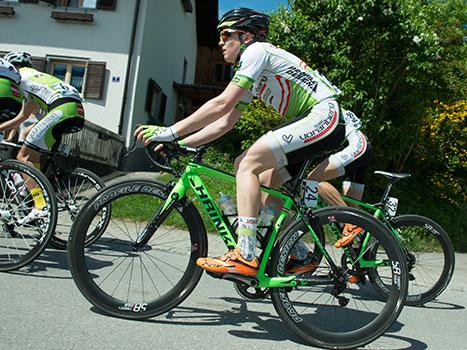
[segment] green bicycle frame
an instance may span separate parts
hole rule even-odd
[[[235,176],[208,166],[190,162],[188,164],[171,191],[160,212],[161,216],[165,210],[169,210],[173,207],[174,203],[184,197],[188,189],[191,188],[206,211],[212,224],[228,249],[233,249],[236,245],[236,241],[230,229],[230,225],[226,223],[222,214],[202,180],[200,176],[203,174],[231,182],[235,182]],[[298,206],[294,203],[293,199],[279,191],[265,187],[261,187],[261,191],[283,200],[284,204],[273,226],[270,238],[264,250],[263,258],[261,260],[256,278],[258,279],[258,287],[263,288],[292,287],[297,285],[296,276],[276,277],[270,277],[266,275],[266,269],[268,261],[281,227],[286,217],[289,210],[293,209],[309,228],[313,239],[326,258],[330,261],[330,258],[314,231],[308,224],[303,214]]]
[[[347,203],[354,204],[372,214],[376,218],[384,222],[384,223],[401,244],[402,247],[401,239],[398,233],[392,226],[383,211],[376,205],[366,203],[348,196],[342,195],[343,200]],[[379,260],[371,261],[366,260],[362,257],[363,253],[358,258],[359,265],[363,268],[370,268],[385,265],[383,261]],[[362,244],[361,252],[365,252],[369,239],[369,234],[367,234]],[[349,254],[347,250],[346,254]]]

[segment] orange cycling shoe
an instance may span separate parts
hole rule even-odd
[[[319,266],[315,259],[314,255],[310,252],[305,259],[300,259],[294,256],[290,256],[286,266],[286,274],[290,274],[299,275],[307,273],[312,272]]]
[[[198,258],[196,262],[198,266],[206,270],[216,273],[224,274],[227,273],[238,274],[248,276],[256,276],[258,269],[258,259],[254,258],[253,260],[249,261],[245,259],[241,256],[239,248],[236,248],[219,257],[211,258],[208,257],[204,258]]]
[[[364,231],[363,228],[350,224],[345,224],[345,225],[342,232],[343,236],[343,237],[338,240],[335,244],[336,249],[337,248],[341,248],[346,246],[352,243],[353,241],[360,233]]]
[[[353,284],[361,282],[361,278],[359,276],[355,275],[350,275],[348,278],[348,283],[352,283]]]

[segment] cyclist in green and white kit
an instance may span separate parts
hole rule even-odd
[[[10,52],[3,58],[18,69],[21,76],[21,82],[20,86],[24,94],[24,102],[21,111],[12,119],[0,124],[0,131],[15,129],[23,122],[34,115],[40,120],[31,130],[27,136],[24,143],[17,156],[18,160],[32,164],[40,169],[40,157],[42,152],[50,151],[60,143],[62,135],[66,133],[76,132],[82,129],[84,125],[84,111],[79,93],[76,88],[51,75],[40,72],[32,68],[32,58],[30,54],[25,52]],[[41,194],[34,195],[36,209],[40,209],[43,203]],[[32,215],[40,215],[40,210],[36,210]]]
[[[20,74],[16,68],[10,63],[0,57],[0,124],[15,117],[20,111],[22,107],[23,98],[23,94],[20,88],[21,78]]]
[[[209,142],[221,136],[231,129],[253,97],[257,98],[274,107],[284,119],[284,123],[260,138],[236,160],[238,227],[239,240],[237,248],[218,258],[199,258],[197,264],[202,268],[218,273],[232,273],[253,276],[257,273],[258,261],[255,255],[257,217],[260,205],[260,175],[267,171],[279,171],[289,164],[299,163],[317,154],[334,150],[341,145],[345,137],[345,127],[336,97],[341,92],[323,76],[310,68],[296,56],[265,41],[269,23],[268,16],[246,8],[239,8],[228,12],[221,19],[218,26],[220,33],[220,44],[226,61],[237,65],[237,70],[232,80],[221,95],[207,102],[192,115],[168,128],[148,125],[139,127],[135,132],[139,139],[147,144],[151,141],[167,142],[186,136],[178,142],[182,145],[197,146]]]

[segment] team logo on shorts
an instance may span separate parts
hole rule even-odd
[[[16,97],[20,97],[20,91],[18,87],[16,85],[12,84],[11,87],[11,91],[12,95]]]
[[[291,143],[293,139],[293,135],[289,134],[290,135],[282,135],[282,139],[286,142],[290,144]]]

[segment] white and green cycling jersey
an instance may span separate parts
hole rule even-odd
[[[81,100],[78,90],[71,85],[65,83],[60,79],[48,74],[40,72],[32,68],[25,67],[20,69],[21,79],[21,86],[24,92],[26,99],[31,99],[39,105],[44,111],[48,112],[53,103],[59,99],[72,99],[79,103]]]
[[[231,82],[232,83],[250,91],[245,95],[236,108],[242,111],[254,96],[276,109],[285,119],[291,119],[299,116],[310,110],[316,104],[326,99],[336,97],[341,91],[327,80],[323,75],[309,68],[307,64],[294,55],[269,43],[261,42],[255,42],[247,47],[240,57],[239,66]]]

